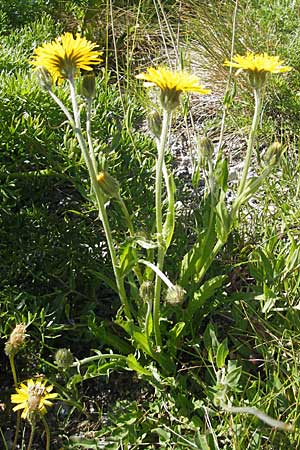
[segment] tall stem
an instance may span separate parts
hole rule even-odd
[[[26,450],[31,450],[32,445],[35,432],[35,424],[33,424],[31,425],[31,429],[28,445]]]
[[[159,270],[163,270],[164,259],[165,255],[165,247],[163,241],[162,230],[163,232],[162,211],[162,187],[163,169],[165,150],[171,113],[164,109],[163,116],[162,129],[158,147],[158,155],[156,165],[155,201],[156,213],[156,227],[158,247],[157,260],[157,266]],[[153,322],[156,345],[160,347],[162,343],[160,329],[160,305],[161,283],[160,276],[156,275],[154,292],[153,315]]]
[[[245,187],[247,179],[249,168],[251,163],[251,159],[253,152],[255,141],[261,111],[262,101],[261,89],[254,89],[255,109],[253,117],[252,124],[249,136],[248,141],[247,151],[245,159],[243,171],[240,182],[238,190],[237,197],[242,193]]]
[[[50,450],[50,430],[47,422],[44,416],[42,416],[42,421],[45,429],[46,437],[46,450]]]
[[[87,99],[86,110],[86,130],[89,152],[92,162],[95,171],[97,174],[98,167],[96,159],[91,135],[91,109],[92,101],[91,99]]]
[[[15,450],[17,445],[18,438],[20,427],[21,416],[21,412],[19,411],[17,411],[16,427],[15,432],[14,439],[11,450]],[[17,378],[14,355],[9,355],[9,358],[11,370],[15,386],[17,386],[18,383]]]
[[[100,187],[97,181],[97,176],[92,159],[89,152],[85,141],[82,134],[80,119],[80,115],[75,92],[74,80],[70,79],[69,81],[71,98],[73,110],[75,127],[74,128],[74,132],[80,146],[90,176],[91,182],[96,198],[99,211],[99,215],[102,222],[107,241],[115,277],[120,298],[123,305],[126,316],[131,320],[131,313],[124,285],[124,281],[119,270],[118,263],[111,232],[105,207],[104,197]]]

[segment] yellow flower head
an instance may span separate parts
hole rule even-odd
[[[19,388],[16,389],[17,394],[11,394],[11,402],[17,404],[12,411],[23,410],[21,416],[22,418],[26,419],[30,413],[39,413],[43,415],[47,413],[46,406],[52,406],[52,402],[49,400],[55,398],[59,395],[56,393],[50,393],[53,389],[53,385],[46,386],[47,381],[43,381],[41,378],[36,380],[30,379],[26,383],[21,383]]]
[[[164,108],[168,110],[173,110],[178,106],[180,94],[184,92],[193,92],[201,94],[209,94],[211,91],[200,85],[198,77],[184,71],[172,71],[161,67],[159,68],[148,68],[146,73],[137,74],[136,78],[145,80],[145,86],[156,86],[160,88],[161,92],[161,101]]]
[[[80,69],[88,71],[92,70],[91,65],[99,64],[102,60],[100,57],[103,52],[93,50],[98,45],[77,34],[75,39],[72,34],[67,32],[50,43],[45,43],[40,47],[36,48],[31,63],[37,67],[43,67],[48,70],[53,78],[54,82],[60,82],[64,79],[72,79],[78,75]]]
[[[247,54],[243,56],[239,55],[235,55],[231,61],[227,60],[224,63],[225,66],[233,67],[239,70],[235,73],[238,75],[241,71],[245,70],[249,74],[251,83],[256,87],[257,83],[259,83],[259,87],[265,81],[266,73],[283,73],[292,70],[292,67],[288,66],[285,66],[283,61],[277,56],[271,56],[266,53],[260,54],[255,54],[247,51]]]

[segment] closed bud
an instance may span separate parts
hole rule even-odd
[[[97,180],[102,190],[107,196],[115,198],[119,198],[119,184],[117,180],[106,172],[107,171],[101,171],[97,176]]]
[[[166,296],[166,302],[171,305],[180,305],[183,303],[186,292],[181,286],[177,285],[173,285],[173,286],[168,288]]]
[[[6,342],[5,347],[5,352],[7,356],[12,357],[16,355],[24,343],[25,342],[26,334],[26,326],[23,324],[17,324],[14,329],[10,335],[9,340]]]
[[[63,348],[62,348],[58,350],[55,355],[55,361],[56,365],[60,368],[65,369],[69,368],[73,363],[74,362],[74,358],[72,353],[69,349]]]
[[[34,73],[37,80],[41,88],[46,91],[51,91],[53,83],[53,80],[51,75],[49,71],[44,67],[38,67],[35,71]]]
[[[149,129],[157,139],[160,139],[162,128],[162,122],[160,113],[157,111],[152,111],[154,112],[150,113],[148,120],[148,125]]]
[[[270,145],[266,151],[263,156],[263,160],[266,166],[267,165],[276,165],[278,162],[283,152],[283,148],[282,144],[278,142],[274,142],[274,143]]]
[[[154,291],[153,282],[152,282],[148,280],[142,283],[139,289],[139,294],[143,301],[144,300],[146,302],[152,301],[154,295]]]
[[[199,156],[201,159],[207,160],[211,160],[213,156],[214,152],[214,147],[212,141],[208,138],[204,136],[205,137],[200,138],[198,142],[198,146]]]
[[[96,86],[95,75],[93,74],[89,74],[84,76],[83,75],[81,86],[81,95],[86,98],[86,99],[91,101],[96,95]]]

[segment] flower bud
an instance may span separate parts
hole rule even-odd
[[[26,334],[26,326],[23,324],[17,324],[14,329],[10,335],[9,340],[6,342],[5,347],[5,352],[7,356],[11,356],[12,357],[16,355],[24,343],[25,342]]]
[[[117,180],[113,177],[109,175],[106,171],[101,171],[97,176],[97,180],[103,192],[110,197],[117,198],[119,198],[119,184]]]
[[[46,91],[50,91],[52,88],[53,82],[52,77],[49,71],[44,67],[38,67],[35,71],[34,73],[37,80],[41,88]]]
[[[58,367],[59,368],[66,369],[70,367],[73,363],[74,362],[74,358],[72,353],[69,349],[65,348],[60,348],[62,349],[58,349],[55,355],[55,362]]]
[[[171,287],[168,288],[166,296],[166,302],[171,305],[180,305],[183,303],[186,292],[182,287],[178,285],[174,285],[174,286],[170,288]]]
[[[89,75],[85,75],[82,79],[81,88],[81,95],[86,98],[86,99],[91,101],[96,95],[96,86],[95,75],[93,74],[87,74]]]
[[[152,112],[151,112],[148,118],[148,125],[149,129],[157,139],[160,139],[162,128],[162,123],[161,116],[158,111],[154,111]]]
[[[266,166],[267,165],[275,165],[278,163],[281,156],[283,152],[283,148],[282,144],[278,142],[274,142],[274,143],[270,145],[266,151],[263,156],[263,160]]]
[[[214,152],[214,147],[212,142],[211,139],[210,139],[205,136],[201,138],[200,138],[198,142],[198,147],[199,157],[202,159],[207,160],[211,160],[213,156]]]
[[[142,299],[146,302],[152,301],[153,300],[154,292],[153,284],[151,281],[147,280],[142,283],[139,289],[139,294]]]

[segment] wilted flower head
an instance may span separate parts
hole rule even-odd
[[[183,303],[186,292],[180,285],[172,285],[174,286],[168,288],[166,296],[166,301],[168,304],[175,305],[179,305]]]
[[[247,52],[247,54],[243,56],[241,55],[235,55],[232,59],[232,61],[226,60],[224,63],[225,66],[233,67],[239,70],[235,73],[238,75],[242,70],[248,72],[251,85],[255,88],[261,87],[265,80],[267,73],[283,73],[292,70],[292,67],[284,65],[284,62],[277,56],[271,56],[266,53],[256,54],[251,52]]]
[[[136,78],[145,80],[145,86],[156,86],[160,88],[161,92],[161,103],[163,108],[169,111],[174,110],[179,104],[179,98],[181,93],[186,92],[193,92],[201,94],[209,94],[211,91],[200,85],[198,77],[184,71],[172,71],[162,67],[158,68],[148,68],[146,73],[137,74]]]
[[[13,411],[23,410],[21,416],[23,419],[30,418],[31,414],[38,413],[43,415],[47,413],[46,406],[52,406],[52,402],[49,400],[55,398],[59,395],[56,393],[50,393],[53,389],[53,385],[46,386],[47,381],[40,379],[32,380],[34,379],[28,379],[25,383],[21,383],[19,388],[16,389],[17,394],[11,394],[11,402],[17,404],[13,409]]]
[[[26,326],[23,324],[17,324],[14,329],[10,335],[9,340],[6,342],[5,347],[5,353],[9,356],[14,356],[20,349],[24,343],[25,342],[26,334]]]
[[[40,47],[36,48],[31,63],[37,67],[43,67],[49,71],[54,81],[60,82],[64,79],[72,79],[77,76],[81,68],[82,69],[88,71],[92,70],[91,66],[99,63],[103,60],[100,58],[102,52],[94,50],[98,45],[77,34],[75,39],[72,34],[67,32],[50,43],[45,43]]]

